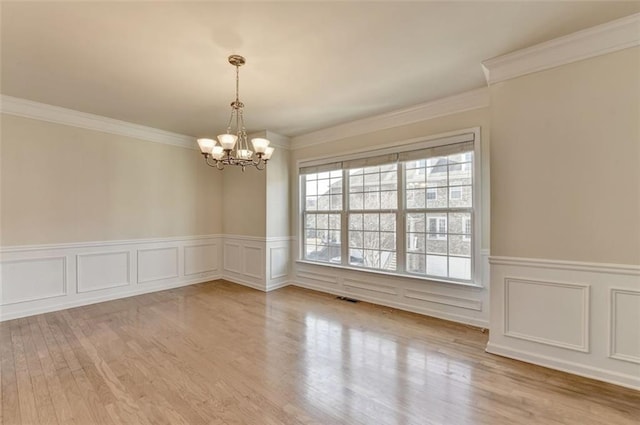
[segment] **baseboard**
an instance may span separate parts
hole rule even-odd
[[[275,283],[271,285],[268,285],[266,292],[270,292],[281,288],[286,287],[292,284],[291,282],[287,281],[282,281],[284,282]]]
[[[486,349],[488,353],[510,358],[569,373],[617,385],[636,390],[640,390],[640,377],[636,376],[622,374],[573,362],[566,361],[542,355],[530,353],[514,349],[491,343],[488,343]]]
[[[34,315],[48,313],[78,307],[126,298],[132,297],[149,293],[157,292],[221,279],[221,276],[211,276],[204,278],[197,278],[166,284],[143,286],[132,286],[129,291],[106,295],[99,295],[63,301],[58,303],[54,303],[34,308],[28,308],[7,313],[0,311],[0,322]]]
[[[461,315],[428,309],[389,300],[358,294],[357,299],[363,301],[383,306],[390,307],[431,317],[472,326],[484,329],[488,329],[488,321],[478,319]],[[289,283],[290,285],[313,290],[339,296],[345,296],[353,298],[355,294],[334,287],[330,288],[294,281]]]

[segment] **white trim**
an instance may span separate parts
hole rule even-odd
[[[76,242],[72,243],[48,244],[20,245],[0,247],[0,254],[25,251],[71,249],[112,246],[138,244],[148,244],[190,241],[194,241],[208,239],[223,238],[227,237],[222,234],[212,234],[210,235],[182,236],[174,237],[166,237],[139,239],[100,241]]]
[[[6,95],[0,95],[0,112],[7,114],[80,128],[135,138],[141,140],[181,147],[195,150],[199,149],[195,137],[166,131],[150,127],[83,112]]]
[[[616,372],[604,369],[594,367],[571,361],[561,360],[556,358],[515,349],[489,342],[485,351],[488,353],[506,357],[573,374],[618,385],[636,390],[640,390],[640,377]]]
[[[413,305],[397,301],[387,298],[379,298],[366,295],[362,293],[357,293],[357,299],[359,300],[382,306],[386,306],[441,319],[470,325],[482,328],[488,328],[488,321],[471,317]],[[290,283],[290,285],[339,296],[352,297],[354,296],[353,292],[346,291],[336,286],[329,287],[303,282],[297,280]]]
[[[520,50],[483,61],[482,65],[486,79],[489,85],[528,74],[548,69],[640,45],[640,12],[632,15],[583,30]]]
[[[606,263],[585,262],[558,260],[551,260],[535,258],[507,257],[503,256],[491,256],[488,261],[492,265],[517,266],[524,267],[543,268],[605,273],[628,275],[636,275],[640,276],[640,266],[633,265]]]
[[[291,150],[300,149],[336,140],[414,123],[471,110],[488,107],[490,102],[488,88],[477,89],[406,108],[349,122],[291,138]]]
[[[433,303],[473,310],[478,311],[482,311],[482,302],[481,300],[433,292],[429,291],[410,289],[406,289],[404,295],[405,297]]]
[[[130,286],[131,290],[124,292],[68,300],[57,304],[50,304],[9,313],[3,312],[0,316],[0,322],[13,319],[51,312],[82,306],[130,297],[148,293],[162,291],[189,285],[219,280],[222,276],[209,276],[205,278],[197,278],[184,281],[174,282],[169,284]]]

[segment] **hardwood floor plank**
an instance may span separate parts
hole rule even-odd
[[[484,353],[488,335],[479,329],[367,303],[344,303],[326,294],[290,286],[267,294],[223,281],[217,281],[12,321],[0,323],[0,392],[2,424],[49,423],[84,425],[96,424],[291,425],[482,425],[638,425],[640,416],[640,392]]]

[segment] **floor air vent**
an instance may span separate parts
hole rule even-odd
[[[358,300],[342,296],[339,296],[335,298],[337,299],[350,302],[352,303],[356,303],[360,301]]]

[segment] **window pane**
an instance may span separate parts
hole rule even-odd
[[[349,249],[349,265],[359,266],[363,266],[365,262],[364,261],[364,255],[362,250],[360,249]]]
[[[427,234],[426,243],[426,249],[428,254],[436,254],[447,255],[448,251],[448,239],[446,234]]]
[[[395,232],[381,232],[380,235],[380,249],[386,250],[389,251],[395,251],[395,243],[396,245],[395,236]]]
[[[470,258],[449,257],[449,271],[450,277],[459,279],[470,280],[471,278],[471,262]]]
[[[380,230],[385,231],[395,231],[395,227],[396,215],[394,214],[380,214]]]
[[[437,166],[435,167],[427,167],[426,171],[427,185],[429,187],[440,187],[448,185],[447,170],[447,166]]]
[[[341,226],[340,227],[341,217],[339,214],[329,214],[329,228],[335,230],[340,230]]]
[[[470,257],[471,255],[471,246],[470,239],[465,238],[461,235],[450,235],[449,238],[449,255],[463,256]]]
[[[365,174],[364,179],[364,189],[366,192],[379,191],[380,189],[380,175],[378,174]]]
[[[397,207],[397,191],[385,191],[381,192],[381,209],[396,209]]]
[[[364,247],[367,248],[378,249],[380,248],[379,244],[380,234],[376,232],[365,231],[363,237],[364,235]]]
[[[448,213],[448,228],[449,226],[448,232],[454,234],[461,234],[467,232],[466,226],[468,221],[470,225],[471,213]]]
[[[447,187],[440,187],[436,188],[430,188],[426,190],[436,194],[434,196],[432,195],[433,199],[427,199],[427,208],[447,208],[447,195],[448,191]]]
[[[379,230],[379,214],[363,214],[364,224],[364,230],[366,230],[370,231],[375,230],[375,231]]]
[[[407,247],[407,251],[409,252],[422,253],[426,253],[425,235],[422,233],[408,233],[406,237]]]
[[[363,232],[361,231],[350,231],[349,234],[349,247],[359,248],[363,248],[364,247],[363,238]]]
[[[330,195],[323,195],[317,197],[317,209],[323,211],[330,210]]]
[[[397,171],[391,172],[380,173],[380,178],[381,190],[397,190]]]
[[[350,194],[349,197],[349,208],[353,210],[362,210],[364,206],[363,197],[365,196],[361,193],[358,193],[354,194]]]
[[[426,274],[436,276],[447,277],[447,256],[426,255]]]
[[[316,228],[316,216],[311,214],[307,214],[305,218],[305,228],[309,229],[313,229]]]
[[[364,256],[364,267],[380,269],[380,250],[363,250]]]
[[[372,192],[368,193],[364,193],[364,209],[380,209],[380,192]]]
[[[354,192],[362,192],[364,191],[363,184],[364,180],[363,176],[351,176],[349,179],[349,191],[353,193]]]
[[[453,208],[472,207],[472,186],[460,186],[458,187],[451,187],[450,191],[459,193],[459,197],[456,198],[450,197],[449,204],[449,208]]]
[[[349,214],[349,229],[352,230],[363,230],[363,215],[361,214]]]
[[[338,194],[342,193],[342,178],[333,178],[329,181],[331,182],[330,187],[330,192],[333,194]]]
[[[328,229],[328,215],[326,214],[317,214],[316,216],[317,228],[322,229]]]
[[[317,181],[315,180],[311,181],[307,181],[306,184],[306,195],[308,196],[313,195],[317,195]]]
[[[310,196],[306,197],[305,209],[308,210],[316,210],[317,202],[317,197],[315,196]]]
[[[425,206],[425,189],[415,189],[413,190],[406,190],[406,202],[407,208],[411,209],[424,208]]]
[[[469,167],[463,167],[464,164],[460,164],[455,167],[458,167],[454,169],[454,166],[449,166],[449,186],[466,185],[472,185],[472,169]]]
[[[331,210],[341,210],[342,208],[342,197],[341,193],[336,195],[331,195]]]
[[[425,214],[419,213],[411,213],[407,214],[406,218],[407,232],[426,232],[425,219]]]
[[[426,256],[419,254],[407,253],[407,259],[406,268],[408,272],[413,273],[426,274]]]

